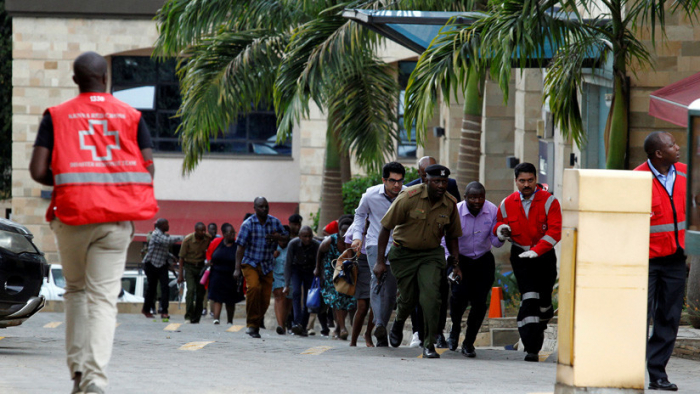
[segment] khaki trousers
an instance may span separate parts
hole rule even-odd
[[[84,390],[92,382],[101,388],[107,385],[106,367],[111,356],[116,322],[117,309],[116,304],[121,288],[121,279],[125,266],[127,249],[133,235],[133,223],[126,221],[72,226],[55,219],[50,224],[55,236],[66,285],[64,297],[65,301],[66,342],[67,362],[72,377],[78,372],[82,372],[81,388]]]
[[[246,327],[259,328],[263,322],[265,314],[269,306],[271,296],[273,277],[273,273],[271,270],[267,275],[263,275],[260,267],[253,267],[246,264],[242,264],[241,269],[246,282]]]

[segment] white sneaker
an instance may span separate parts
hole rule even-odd
[[[411,342],[409,346],[411,348],[415,348],[420,347],[422,343],[421,343],[418,332],[414,332],[412,338]]]

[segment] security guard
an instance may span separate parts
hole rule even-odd
[[[683,303],[686,278],[685,233],[687,166],[679,162],[680,150],[672,134],[658,130],[647,136],[643,145],[649,159],[634,170],[651,172],[654,176],[651,207],[649,257],[648,317],[653,320],[653,329],[647,345],[647,368],[650,378],[649,389],[656,390],[675,391],[679,389],[676,384],[669,382],[666,370],[666,366],[672,354],[679,327]]]
[[[403,338],[403,325],[418,301],[423,309],[425,330],[426,334],[423,353],[423,358],[440,358],[433,345],[437,334],[440,306],[440,282],[442,273],[446,266],[444,249],[441,248],[441,239],[445,235],[450,254],[448,260],[454,267],[454,274],[462,277],[457,264],[458,248],[458,239],[462,234],[455,198],[447,192],[449,169],[440,165],[431,165],[426,170],[428,177],[426,183],[407,188],[398,196],[381,221],[382,226],[378,239],[378,257],[373,273],[380,279],[386,271],[384,254],[392,228],[393,230],[393,245],[387,257],[391,262],[392,270],[397,280],[399,293],[397,315],[390,332],[390,342],[393,347],[399,347]]]
[[[553,248],[561,239],[562,216],[559,202],[553,195],[537,187],[536,168],[530,163],[521,163],[514,168],[515,180],[518,190],[503,200],[497,214],[497,222],[492,231],[503,242],[506,238],[512,242],[510,259],[521,295],[521,304],[517,319],[519,333],[527,353],[524,361],[539,362],[538,354],[543,344],[545,330],[549,321],[553,317],[552,292],[557,275],[556,262],[556,255]]]

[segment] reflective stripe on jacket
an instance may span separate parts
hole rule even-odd
[[[46,218],[49,222],[56,216],[65,224],[74,225],[120,221],[143,220],[152,218],[158,210],[154,195],[152,178],[146,168],[137,139],[138,125],[141,113],[106,93],[81,93],[78,97],[49,109],[53,123],[54,133],[54,144],[51,163],[54,179],[54,190]]]
[[[497,216],[497,223],[493,229],[494,234],[499,226],[503,224],[509,225],[511,229],[511,239],[513,244],[527,250],[533,250],[540,256],[553,248],[561,239],[562,216],[559,202],[553,195],[538,188],[533,197],[528,216],[525,215],[519,192],[515,192],[504,199],[500,205]]]
[[[654,176],[652,191],[652,204],[650,216],[650,259],[672,255],[680,248],[685,248],[685,238],[687,166],[680,162],[675,164],[676,176],[673,188],[673,197],[669,196],[664,186]],[[638,167],[634,171],[652,171],[646,161]]]

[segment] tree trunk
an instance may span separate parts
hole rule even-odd
[[[687,286],[687,299],[689,319],[692,326],[697,329],[700,329],[700,256],[689,256],[690,262],[690,273]]]
[[[615,86],[611,108],[606,126],[608,129],[605,134],[608,134],[606,169],[625,169],[625,157],[628,139],[628,126],[629,122],[628,115],[628,105],[624,79],[620,81],[621,77],[616,76],[614,83]]]
[[[482,118],[483,96],[481,89],[483,85],[483,81],[473,69],[469,71],[469,76],[464,96],[464,115],[462,123],[460,143],[456,179],[459,186],[463,189],[470,182],[475,181],[479,181],[481,149],[481,128]]]
[[[321,207],[320,209],[319,220],[318,234],[320,234],[323,228],[330,222],[339,218],[343,213],[341,170],[341,160],[339,152],[339,145],[337,140],[337,136],[330,131],[327,135],[327,141],[325,162],[322,186]]]
[[[343,184],[350,181],[352,175],[351,170],[351,161],[349,152],[345,151],[340,153],[341,182]]]

